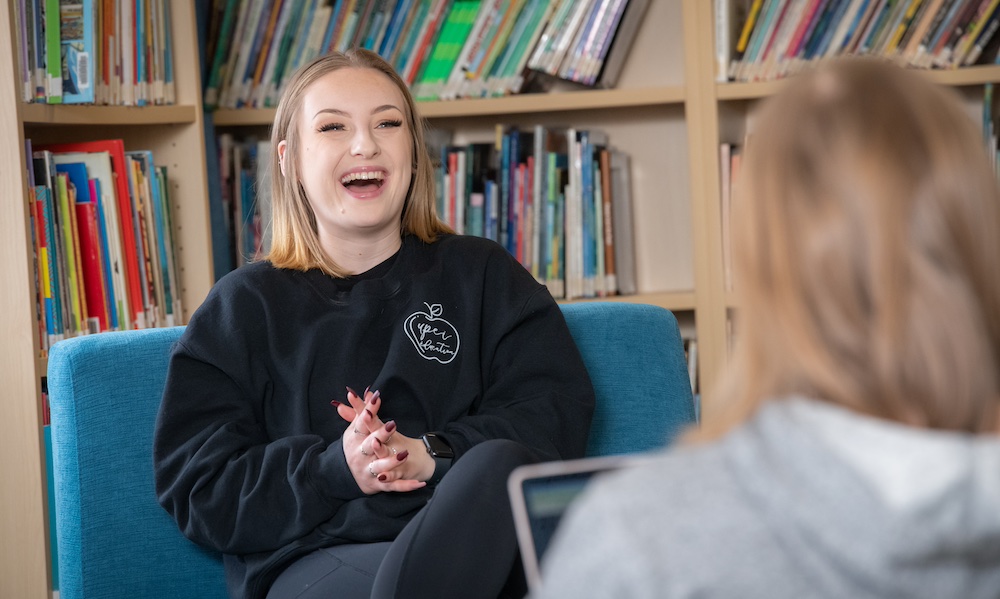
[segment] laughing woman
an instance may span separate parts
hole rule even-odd
[[[223,553],[232,598],[341,597],[518,597],[525,593],[506,493],[507,474],[521,463],[583,456],[594,400],[593,388],[558,307],[549,294],[499,244],[455,234],[435,216],[432,169],[411,95],[392,67],[372,52],[358,51],[321,57],[297,72],[283,94],[272,129],[273,241],[269,256],[223,277],[196,312],[172,356],[153,446],[158,499],[189,539]]]

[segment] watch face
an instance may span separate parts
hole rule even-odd
[[[454,453],[451,447],[445,443],[443,439],[432,433],[427,433],[422,438],[428,451],[433,457],[448,458],[454,458]]]

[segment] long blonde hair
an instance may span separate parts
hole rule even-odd
[[[718,389],[719,415],[710,418],[701,438],[714,438],[749,418],[763,401],[793,394],[808,396],[877,417],[921,427],[978,433],[998,431],[1000,327],[1000,194],[979,133],[955,94],[912,72],[872,59],[840,60],[794,79],[763,108],[747,148],[741,196],[734,200],[734,256],[738,293],[737,339],[732,362]]]
[[[436,216],[433,168],[424,141],[424,121],[418,117],[413,98],[405,83],[387,62],[377,54],[363,49],[354,49],[344,53],[333,53],[319,57],[302,67],[292,76],[281,97],[271,131],[271,152],[267,166],[272,174],[272,244],[266,259],[277,267],[299,270],[318,268],[332,276],[344,277],[348,274],[328,257],[320,246],[315,217],[297,173],[300,143],[297,127],[304,96],[313,83],[327,74],[345,68],[371,68],[386,75],[400,91],[404,99],[404,116],[412,138],[414,162],[413,175],[400,222],[400,234],[413,234],[429,244],[440,235],[454,231]],[[283,177],[276,149],[281,141],[286,141]]]

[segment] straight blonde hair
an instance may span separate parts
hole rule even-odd
[[[764,106],[747,147],[741,197],[734,199],[734,260],[738,301],[736,342],[730,368],[719,384],[715,414],[695,438],[715,438],[748,419],[764,401],[799,394],[835,404],[868,415],[920,427],[974,433],[999,432],[1000,316],[1000,193],[980,135],[955,92],[935,85],[922,76],[874,59],[843,59],[796,78]]]
[[[266,164],[272,174],[272,244],[266,258],[276,267],[303,271],[316,268],[334,277],[345,277],[349,274],[325,254],[319,242],[315,216],[297,173],[300,145],[298,126],[304,95],[313,83],[327,74],[345,68],[363,68],[375,70],[385,75],[400,91],[404,99],[404,117],[412,137],[413,175],[403,209],[400,225],[400,235],[411,234],[430,244],[441,234],[454,233],[452,229],[437,217],[435,210],[434,172],[424,141],[424,121],[418,117],[413,98],[405,83],[387,62],[374,52],[362,49],[354,49],[344,53],[337,52],[319,57],[300,68],[291,78],[282,94],[271,131],[271,154]],[[281,141],[286,141],[283,177],[276,148]]]

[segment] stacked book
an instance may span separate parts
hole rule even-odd
[[[842,55],[874,55],[894,60],[907,66],[922,68],[953,68],[972,65],[996,55],[998,38],[995,34],[1000,26],[1000,0],[716,0],[716,46],[719,80],[756,81],[776,79],[798,71],[821,59]]]
[[[150,151],[126,151],[120,139],[32,147],[27,141],[29,161],[29,214],[33,242],[41,353],[58,340],[82,334],[181,324],[180,290],[166,167],[155,165]]]
[[[530,72],[542,72],[589,85],[612,86],[648,0],[216,0],[210,21],[205,98],[206,108],[274,107],[292,72],[319,55],[359,47],[377,52],[394,66],[419,100],[501,96],[520,92]]]
[[[117,105],[173,104],[175,100],[170,19],[168,0],[79,0],[72,2],[57,0],[14,0],[13,5],[22,101],[55,104],[91,103]]]

